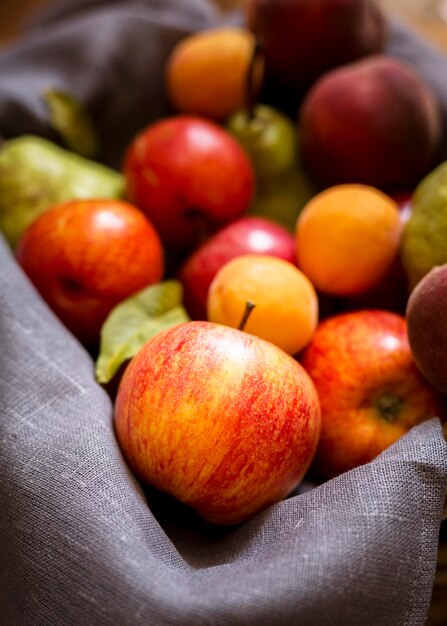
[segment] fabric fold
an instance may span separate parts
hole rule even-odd
[[[275,505],[240,527],[218,529],[198,521],[191,512],[149,490],[145,493],[129,471],[114,438],[111,400],[94,380],[92,359],[43,303],[3,243],[0,250],[1,370],[0,542],[3,565],[0,595],[4,600],[0,613],[7,624],[257,624],[363,624],[366,614],[371,624],[423,624],[429,604],[435,567],[440,518],[447,481],[447,448],[437,419],[417,427],[371,463]]]

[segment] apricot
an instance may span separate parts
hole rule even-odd
[[[370,186],[353,184],[332,187],[314,196],[306,205],[298,217],[296,228],[296,250],[298,267],[308,276],[316,288],[326,293],[341,296],[351,296],[363,293],[377,285],[387,272],[397,256],[402,227],[397,203],[384,193]]]
[[[295,354],[307,345],[311,339],[318,323],[318,299],[313,285],[305,275],[288,261],[267,255],[244,255],[231,260],[222,267],[216,275],[209,288],[207,304],[208,320],[236,328],[241,327],[247,303],[252,303],[254,307],[243,328],[247,332],[269,341],[278,346],[291,355]]]
[[[176,45],[167,60],[166,71],[166,83],[168,96],[174,108],[179,112],[201,115],[221,122],[247,103],[249,91],[248,82],[251,81],[251,90],[250,97],[255,97],[261,88],[263,72],[263,65],[259,57],[255,57],[253,73],[251,75],[251,64],[255,51],[255,38],[247,29],[232,27],[222,27],[193,34],[185,38]]]

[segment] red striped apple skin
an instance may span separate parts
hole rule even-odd
[[[115,413],[116,436],[130,467],[140,479],[169,494],[195,509],[205,520],[218,524],[236,524],[249,518],[257,512],[287,496],[303,478],[315,453],[320,430],[320,410],[316,391],[309,377],[297,361],[272,344],[247,333],[217,324],[199,321],[185,323],[158,334],[145,345],[127,368],[118,391]]]
[[[361,310],[338,315],[328,318],[320,324],[310,343],[300,356],[300,361],[312,379],[318,392],[322,414],[322,423],[320,439],[312,470],[319,478],[325,480],[369,462],[417,424],[436,416],[443,418],[445,411],[440,394],[427,382],[417,368],[408,341],[406,320],[403,316],[383,310]]]

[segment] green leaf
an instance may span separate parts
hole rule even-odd
[[[146,341],[161,331],[168,328],[190,320],[182,304],[182,288],[181,283],[175,280],[168,280],[144,289],[118,304],[109,315],[101,330],[100,352],[96,364],[96,378],[99,383],[106,383],[110,381],[123,363],[135,356]]]
[[[95,128],[93,122],[84,107],[69,94],[58,90],[48,90],[42,95],[49,109],[50,121],[51,125],[60,135],[66,146],[72,151],[86,158],[93,158],[99,153],[99,139]]]

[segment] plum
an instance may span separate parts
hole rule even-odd
[[[255,34],[264,50],[267,72],[272,79],[281,86],[303,92],[322,74],[328,70],[383,50],[386,33],[386,27],[383,12],[378,3],[373,0],[245,0],[245,7],[248,25]]]

